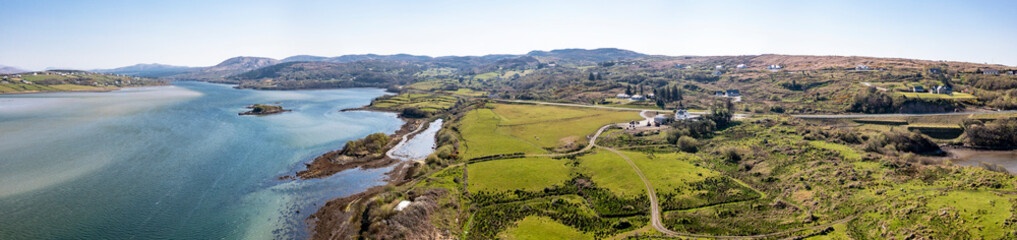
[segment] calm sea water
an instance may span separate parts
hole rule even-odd
[[[386,169],[346,171],[325,179],[301,181],[276,180],[279,176],[291,174],[303,168],[303,163],[320,154],[340,147],[347,141],[376,132],[393,133],[402,123],[394,114],[371,112],[337,112],[341,109],[362,106],[384,93],[379,89],[356,89],[301,91],[261,91],[232,89],[229,85],[182,82],[166,87],[135,88],[108,93],[56,93],[0,96],[0,239],[274,239],[307,237],[307,228],[304,219],[328,199],[348,195],[382,183]],[[249,103],[278,103],[295,111],[269,116],[237,116]]]

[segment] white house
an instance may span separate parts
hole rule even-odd
[[[717,69],[723,69],[723,65],[718,65],[714,68]]]
[[[746,65],[744,64],[740,64],[735,67],[738,69],[745,69],[746,67]]]
[[[640,95],[635,95],[631,96],[630,100],[637,101],[644,101],[647,99],[644,96]]]
[[[855,68],[856,71],[866,71],[871,69],[868,66],[864,65],[857,65]]]
[[[985,69],[987,70],[982,70],[983,74],[990,75],[997,75],[999,74],[999,70],[995,69]]]
[[[631,97],[627,94],[623,93],[619,93],[616,97],[620,99],[628,99]]]

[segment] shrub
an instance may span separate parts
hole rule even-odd
[[[677,145],[680,150],[685,152],[694,153],[698,151],[699,143],[697,140],[691,137],[687,136],[682,136],[677,140]]]
[[[1002,149],[1017,149],[1017,118],[999,119],[985,124],[968,122],[965,124],[973,124],[965,127],[965,133],[966,137],[965,141],[968,145],[981,148]]]
[[[724,157],[726,161],[730,162],[731,163],[737,163],[741,161],[742,157],[737,148],[729,146],[725,146],[720,149],[720,155]]]
[[[417,108],[407,107],[409,108],[406,108],[402,109],[401,115],[402,117],[411,118],[426,118],[430,116],[430,113]]]
[[[898,151],[921,154],[938,153],[942,152],[939,146],[923,135],[919,133],[896,130],[892,130],[881,135],[871,138],[865,143],[864,150],[871,152],[881,152],[887,148]]]

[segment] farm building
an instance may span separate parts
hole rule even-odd
[[[645,101],[646,99],[647,98],[641,95],[634,95],[632,96],[631,96],[630,100],[637,101]]]
[[[620,99],[629,99],[630,97],[630,95],[623,93],[619,93],[616,97]]]
[[[719,65],[715,66],[715,69],[719,69],[717,70],[722,69],[723,69],[723,65]]]
[[[745,69],[746,67],[746,65],[744,64],[740,64],[735,67],[738,69]]]
[[[778,70],[782,69],[782,66],[778,65],[770,65],[766,68],[770,70]]]
[[[856,71],[866,71],[871,69],[866,65],[857,65],[855,68]]]
[[[938,86],[937,86],[932,89],[932,93],[939,94],[945,94],[949,95],[952,94],[952,88],[948,86],[940,85]]]
[[[668,123],[671,120],[667,116],[662,114],[658,114],[653,119],[655,124],[659,125]]]
[[[988,75],[997,75],[999,74],[999,70],[995,69],[985,69],[987,70],[982,70],[982,73]]]
[[[912,92],[921,93],[921,92],[925,92],[924,88],[922,87],[924,86],[915,86],[912,88]]]

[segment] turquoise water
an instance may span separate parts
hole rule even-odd
[[[307,237],[308,228],[304,219],[328,199],[348,195],[382,183],[386,169],[346,171],[325,179],[300,181],[276,179],[304,168],[303,163],[320,154],[340,147],[347,141],[376,132],[393,133],[403,124],[394,114],[373,112],[337,112],[341,109],[362,106],[384,93],[381,89],[355,89],[300,91],[270,91],[238,90],[226,85],[191,82],[183,82],[165,87],[136,88],[104,93],[55,93],[0,96],[0,239],[270,239]],[[238,116],[244,106],[255,103],[277,103],[295,111],[269,116]]]

